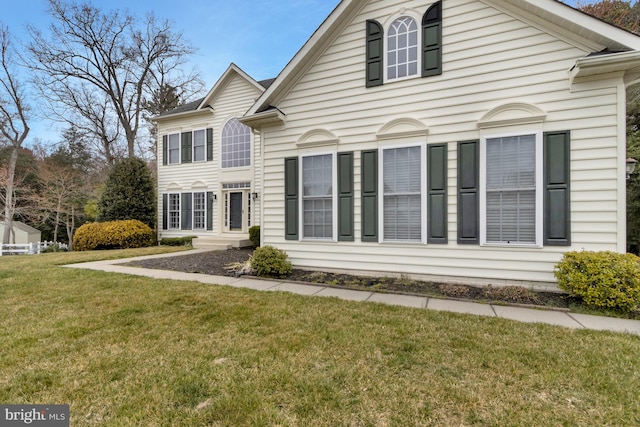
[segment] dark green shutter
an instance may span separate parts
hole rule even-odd
[[[353,152],[338,153],[337,163],[338,165],[338,241],[354,241],[354,201]]]
[[[427,229],[427,242],[445,244],[448,242],[447,229],[447,144],[427,145],[427,174],[428,178],[427,187],[428,224]]]
[[[361,192],[362,196],[361,207],[361,240],[364,242],[378,242],[378,150],[362,151],[361,158]]]
[[[206,195],[206,226],[207,230],[213,230],[213,192],[207,192]]]
[[[163,230],[167,230],[168,226],[168,195],[166,194],[162,194],[162,228]]]
[[[163,135],[162,140],[162,151],[163,161],[163,165],[167,165],[168,163],[168,137],[167,135]]]
[[[192,193],[183,193],[181,203],[181,230],[192,230]]]
[[[479,141],[475,141],[458,142],[458,168],[457,172],[458,180],[458,187],[457,204],[458,219],[457,242],[460,244],[479,244]]]
[[[366,87],[371,87],[378,86],[383,84],[383,48],[384,50],[383,36],[384,32],[382,27],[376,20],[367,20],[366,25]]]
[[[285,158],[285,240],[298,240],[298,167],[298,157]]]
[[[570,218],[570,131],[565,131],[544,133],[543,147],[544,167],[544,245],[557,246],[567,246],[571,245]]]
[[[211,128],[207,128],[206,131],[206,160],[208,161],[212,161],[213,159],[213,129]]]
[[[184,132],[181,136],[181,163],[191,163],[192,159],[192,132]]]
[[[438,75],[442,74],[442,6],[441,2],[437,2],[429,8],[423,17],[422,26],[422,38],[423,42],[422,53],[422,77]]]

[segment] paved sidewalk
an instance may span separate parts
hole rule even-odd
[[[207,250],[194,250],[194,251],[155,255],[126,259],[108,260],[68,265],[64,267],[97,270],[163,279],[197,281],[202,283],[223,285],[265,291],[283,291],[308,296],[335,297],[347,300],[379,303],[476,315],[505,318],[522,322],[543,323],[577,329],[588,329],[630,333],[640,335],[640,321],[572,313],[561,311],[545,310],[433,298],[352,290],[275,280],[267,280],[245,277],[233,277],[148,269],[123,265],[135,260],[173,256],[183,256]]]

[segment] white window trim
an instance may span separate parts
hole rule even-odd
[[[392,16],[384,25],[383,46],[383,84],[418,78],[421,78],[422,48],[422,16],[419,14],[410,10],[406,10]],[[402,17],[408,17],[414,20],[417,26],[418,35],[417,36],[417,73],[414,75],[390,79],[388,77],[388,35],[391,24]]]
[[[482,135],[480,141],[479,181],[480,185],[480,210],[479,214],[480,230],[480,246],[503,247],[509,247],[542,248],[543,244],[543,136],[543,132],[539,129],[535,130],[514,132],[486,135]],[[523,135],[535,135],[535,182],[536,194],[535,201],[536,205],[535,218],[535,243],[531,244],[521,243],[487,243],[486,210],[486,145],[488,139],[522,136]]]
[[[337,178],[337,151],[324,151],[320,152],[309,153],[299,156],[298,174],[299,178],[299,187],[298,192],[299,196],[298,205],[299,216],[298,220],[300,241],[315,242],[338,242],[338,234],[337,230],[338,218],[337,187],[338,183]],[[323,156],[322,155],[332,155],[332,238],[313,238],[304,236],[304,186],[303,165],[305,157]]]
[[[428,213],[427,198],[426,143],[414,143],[416,142],[399,145],[398,144],[388,145],[379,146],[378,166],[378,187],[380,190],[380,194],[378,198],[378,214],[379,218],[378,225],[378,234],[382,243],[403,244],[427,244],[427,211]],[[421,178],[421,238],[420,242],[409,240],[386,240],[384,234],[384,150],[389,149],[417,147],[416,146],[420,147],[421,168],[420,166]]]
[[[255,161],[254,156],[254,138],[253,131],[249,128],[250,147],[249,150],[249,165],[242,166],[232,167],[234,166],[226,167],[223,166],[223,140],[224,130],[226,126],[230,121],[234,119],[238,120],[239,116],[233,116],[225,120],[220,128],[219,137],[219,158],[218,165],[221,170],[250,170],[253,166]]]
[[[182,162],[182,148],[181,133],[179,132],[173,132],[175,133],[171,133],[167,134],[167,165],[174,165],[181,164]],[[172,135],[177,135],[178,139],[178,161],[176,162],[171,162],[171,147],[170,140]]]
[[[192,197],[192,204],[191,208],[192,218],[192,230],[197,231],[202,231],[206,230],[207,226],[207,191],[191,191]],[[198,194],[203,194],[203,208],[202,212],[204,212],[203,227],[200,228],[196,228],[196,222],[195,195]]]
[[[207,133],[206,128],[204,129],[193,129],[192,132],[192,162],[195,163],[202,163],[207,161]],[[195,142],[195,133],[200,131],[204,133],[204,156],[203,160],[196,160],[195,151],[196,147]]]

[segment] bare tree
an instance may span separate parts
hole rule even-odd
[[[112,147],[122,134],[129,158],[135,155],[136,139],[141,128],[145,97],[149,99],[161,83],[168,82],[177,87],[189,86],[187,80],[198,82],[196,74],[184,74],[179,71],[186,58],[195,51],[184,39],[181,33],[172,31],[169,21],[159,22],[152,13],[142,23],[129,13],[116,10],[106,13],[89,3],[68,2],[61,0],[49,0],[49,13],[53,20],[47,36],[33,26],[28,27],[31,38],[28,48],[30,55],[28,66],[35,71],[37,84],[55,115],[63,121],[75,124],[97,137],[101,142],[103,152],[108,160],[113,154]],[[85,125],[78,125],[78,119],[82,120]]]
[[[10,40],[8,28],[0,23],[0,133],[2,141],[9,145],[12,149],[6,172],[4,199],[4,224],[3,243],[9,243],[10,234],[14,211],[15,170],[18,158],[18,152],[30,131],[27,120],[28,106],[24,103],[25,95],[24,87],[18,79],[15,61],[15,55]]]

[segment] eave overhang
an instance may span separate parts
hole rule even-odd
[[[572,84],[583,80],[596,79],[600,76],[610,75],[613,73],[620,73],[624,76],[629,75],[637,75],[640,70],[640,51],[629,51],[598,56],[589,56],[578,59],[570,71],[570,80]]]
[[[257,130],[264,126],[270,127],[271,126],[286,125],[286,115],[276,108],[272,108],[265,111],[242,117],[237,120],[251,128]]]
[[[186,117],[194,117],[208,115],[215,115],[213,108],[209,107],[205,107],[205,108],[193,111],[189,111],[172,114],[168,114],[160,116],[155,117],[150,120],[159,123],[172,120],[179,119]]]

